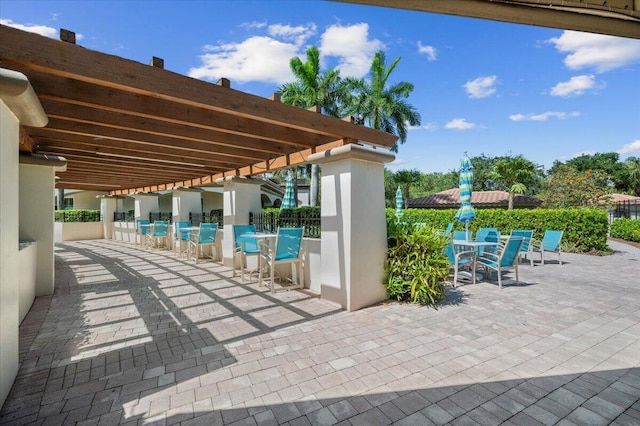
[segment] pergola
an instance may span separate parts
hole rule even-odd
[[[57,173],[56,188],[102,190],[118,195],[212,184],[218,179],[233,176],[250,176],[305,163],[309,155],[350,143],[361,143],[390,148],[396,140],[396,136],[310,111],[282,104],[277,94],[268,99],[231,89],[228,80],[222,78],[216,85],[164,70],[162,60],[154,57],[149,65],[86,49],[75,44],[75,34],[62,30],[60,41],[0,25],[0,66],[22,73],[28,78],[49,119],[47,125],[41,128],[21,126],[20,153],[25,156],[33,154],[64,157],[67,161],[66,171]]]
[[[340,2],[411,10],[477,18],[507,22],[573,30],[640,39],[640,0],[472,0],[457,0],[453,1],[433,0],[333,0]]]

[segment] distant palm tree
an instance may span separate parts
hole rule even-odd
[[[320,107],[323,114],[340,118],[342,117],[341,106],[348,97],[348,92],[339,75],[339,70],[333,69],[324,73],[320,72],[320,55],[317,47],[313,46],[306,50],[307,57],[305,62],[296,56],[290,60],[290,68],[297,79],[293,82],[285,83],[279,88],[282,102],[288,104],[303,108]],[[313,206],[317,205],[318,195],[319,165],[313,164],[311,168],[311,183],[310,204]]]
[[[397,185],[401,188],[401,192],[403,193],[404,207],[408,209],[408,201],[409,199],[411,186],[420,181],[422,176],[421,172],[415,169],[413,170],[399,170],[393,174],[393,179]]]
[[[627,170],[629,175],[630,186],[634,192],[634,195],[640,196],[640,158],[636,157],[629,157],[626,161]]]
[[[513,209],[514,193],[522,194],[526,192],[527,188],[524,182],[526,182],[534,176],[535,166],[533,163],[521,156],[515,157],[507,157],[500,160],[496,163],[491,173],[491,177],[500,183],[504,184],[509,192],[508,205],[509,210]]]
[[[350,78],[345,80],[352,94],[352,99],[346,104],[348,113],[354,116],[357,123],[398,136],[401,144],[406,141],[408,126],[418,126],[421,122],[420,113],[410,104],[406,100],[414,88],[413,84],[406,82],[401,82],[391,86],[387,86],[391,74],[396,67],[401,58],[396,58],[391,65],[387,68],[385,55],[384,51],[378,51],[373,58],[370,69],[370,80]],[[398,149],[397,143],[392,149],[396,153]]]

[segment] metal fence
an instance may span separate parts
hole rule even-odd
[[[101,222],[101,212],[98,210],[55,210],[55,222]]]
[[[224,226],[224,215],[222,210],[214,210],[208,213],[201,212],[199,213],[191,212],[189,214],[189,219],[193,227],[194,226],[198,226],[202,223],[218,223],[219,228],[220,227]]]
[[[157,220],[167,221],[172,224],[172,222],[173,217],[172,212],[150,212],[149,215],[149,219],[151,223],[152,223]]]
[[[609,210],[609,221],[612,222],[616,219],[621,218],[636,219],[640,219],[640,204],[636,201],[621,201],[617,202],[613,208]]]
[[[262,232],[276,232],[279,227],[305,227],[304,237],[311,238],[320,238],[321,226],[321,219],[319,210],[311,212],[311,211],[292,210],[287,213],[280,214],[276,212],[271,212],[267,213],[261,212],[250,212],[249,217],[249,223],[255,225],[257,231]]]

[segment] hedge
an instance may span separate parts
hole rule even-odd
[[[564,251],[583,252],[612,252],[607,243],[607,236],[609,226],[607,212],[601,209],[589,208],[579,209],[516,209],[512,210],[498,209],[476,209],[477,218],[469,224],[469,229],[475,233],[480,227],[490,227],[497,228],[501,234],[509,234],[512,229],[530,229],[534,231],[534,238],[541,239],[544,234],[545,230],[564,230],[562,245]],[[454,225],[454,230],[463,230],[465,226],[454,218],[457,209],[405,209],[400,220],[408,222],[421,222],[438,229],[444,230],[451,221]],[[395,217],[395,209],[386,209],[387,217]]]
[[[629,241],[640,242],[640,220],[635,219],[637,220],[622,218],[615,220],[611,225],[610,229],[610,233],[611,237],[623,239]]]
[[[100,210],[74,209],[76,210],[55,210],[55,222],[101,222],[101,214]]]

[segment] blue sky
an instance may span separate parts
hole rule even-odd
[[[293,79],[287,63],[293,55],[304,59],[306,49],[313,44],[319,47],[324,68],[339,67],[342,76],[365,76],[375,51],[385,50],[388,64],[399,55],[402,59],[391,77],[391,82],[408,81],[416,87],[409,100],[422,116],[422,127],[411,129],[390,170],[417,169],[423,172],[445,172],[457,168],[462,155],[521,155],[548,169],[555,160],[565,161],[581,153],[618,152],[622,161],[629,156],[640,156],[640,40],[628,39],[476,19],[322,1],[49,1],[0,0],[0,22],[57,38],[60,27],[76,32],[80,46],[146,63],[154,56],[163,58],[167,70],[214,82],[223,77],[230,79],[232,88],[265,97],[276,91],[279,85]]]

